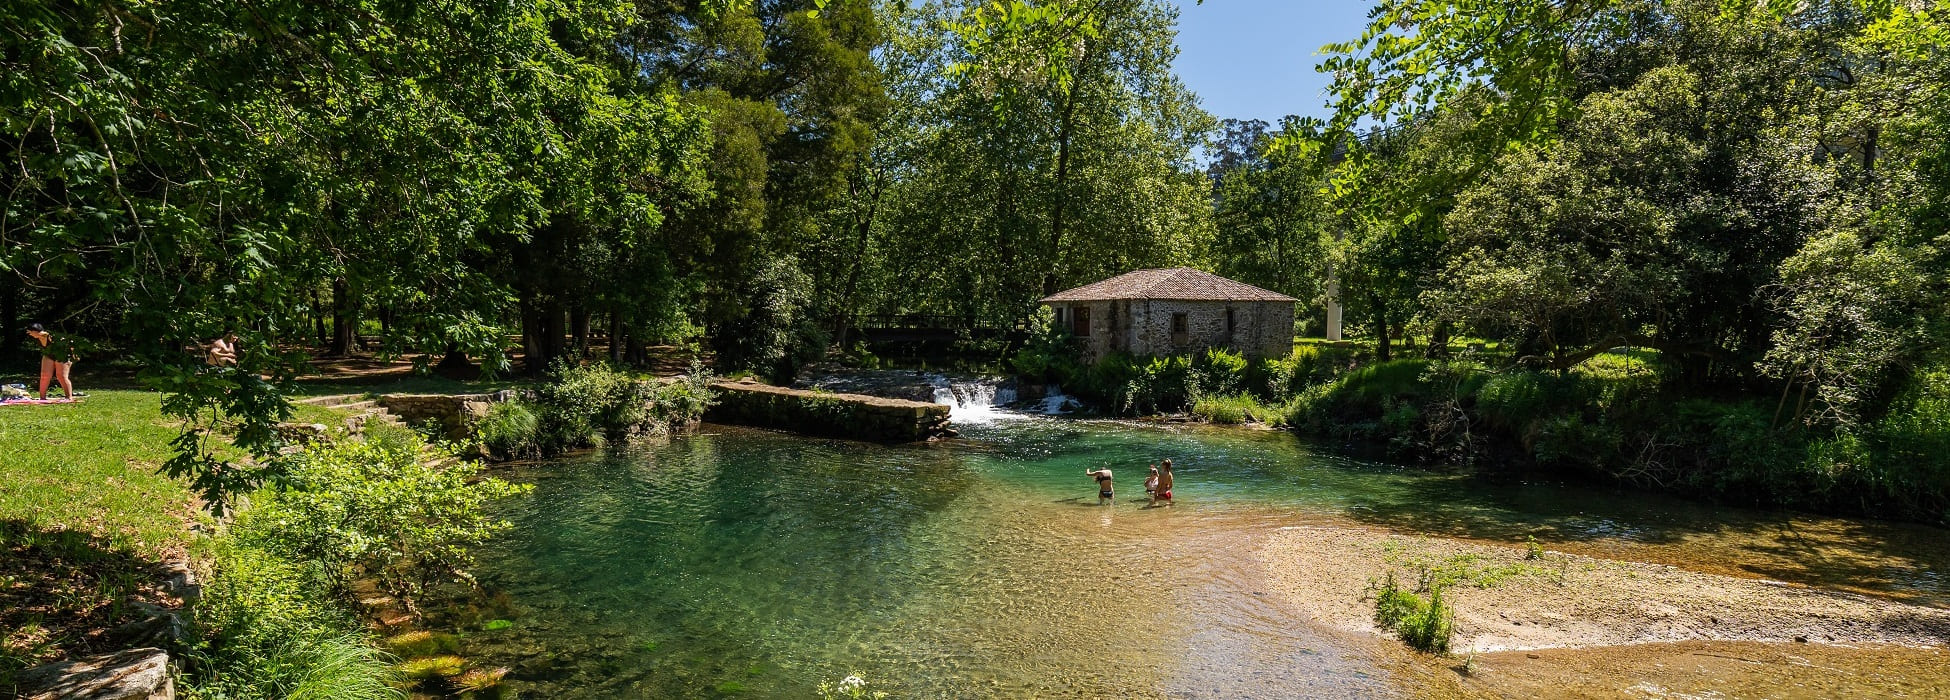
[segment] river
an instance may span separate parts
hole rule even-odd
[[[1336,525],[1500,543],[1533,536],[1554,550],[1823,588],[1937,607],[1950,603],[1950,546],[1937,528],[1734,509],[1617,490],[1538,483],[1498,484],[1321,452],[1287,433],[985,413],[955,441],[890,447],[708,424],[695,433],[511,469],[506,476],[536,487],[504,512],[516,527],[477,567],[488,598],[435,622],[465,633],[464,655],[480,663],[510,667],[509,685],[529,697],[807,697],[816,684],[857,673],[897,697],[1357,697],[1462,694],[1443,666],[1402,650],[1396,641],[1319,624],[1266,590],[1259,538],[1282,528]],[[1140,486],[1145,465],[1166,456],[1178,465],[1177,507],[1147,509]],[[1087,468],[1116,469],[1117,503],[1100,507]],[[1928,675],[1940,658],[1909,659]],[[502,629],[483,628],[493,618],[514,622]]]

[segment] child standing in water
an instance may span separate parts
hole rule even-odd
[[[1172,490],[1173,484],[1172,461],[1168,458],[1161,461],[1162,470],[1158,477],[1151,505],[1155,507],[1161,502],[1165,505],[1173,505]]]
[[[1147,497],[1155,501],[1155,493],[1159,480],[1159,467],[1155,464],[1151,464],[1149,470],[1149,474],[1144,483],[1144,486]]]

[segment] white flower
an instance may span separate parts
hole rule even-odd
[[[839,689],[843,691],[852,692],[864,689],[866,681],[860,677],[856,676],[848,676],[840,682]]]

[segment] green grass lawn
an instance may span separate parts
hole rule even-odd
[[[19,669],[68,656],[112,651],[118,644],[102,632],[138,617],[130,602],[165,602],[155,583],[162,578],[161,565],[172,553],[192,549],[196,543],[186,525],[201,516],[185,483],[159,475],[155,469],[167,458],[175,428],[160,414],[158,394],[143,391],[97,390],[77,404],[0,406],[0,695],[11,688],[10,675]]]

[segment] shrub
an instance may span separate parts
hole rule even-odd
[[[1185,356],[1152,357],[1126,382],[1118,404],[1124,412],[1142,414],[1166,412],[1183,408],[1191,396],[1197,395],[1200,389],[1192,372],[1192,362]]]
[[[1191,368],[1188,387],[1195,387],[1196,391],[1187,393],[1226,395],[1236,394],[1245,388],[1249,363],[1242,354],[1220,348],[1211,348],[1198,355]]]
[[[1592,423],[1575,414],[1556,416],[1542,421],[1532,452],[1539,463],[1558,464],[1591,469],[1599,469],[1619,453],[1622,437],[1614,427],[1605,423]]]
[[[473,562],[470,549],[509,527],[506,522],[489,517],[484,510],[488,502],[522,492],[527,488],[491,478],[478,478],[478,467],[460,461],[444,467],[428,464],[422,451],[352,441],[301,454],[292,460],[284,487],[241,515],[235,523],[236,535],[246,544],[313,566],[334,593],[347,594],[352,578],[366,574],[410,610],[414,600],[439,581],[469,580],[464,569]]]
[[[1229,424],[1256,422],[1271,425],[1285,424],[1287,414],[1281,409],[1264,405],[1254,396],[1242,393],[1229,396],[1201,396],[1194,403],[1190,412],[1209,422]]]
[[[597,444],[602,438],[616,438],[627,434],[649,421],[648,404],[652,398],[653,387],[605,363],[574,365],[564,362],[556,365],[551,372],[551,381],[537,390],[537,403],[541,409],[537,434],[538,447],[546,454]]]
[[[1378,627],[1392,631],[1411,647],[1428,653],[1443,654],[1448,652],[1453,635],[1454,621],[1453,611],[1443,599],[1441,586],[1431,587],[1427,599],[1398,585],[1391,570],[1375,596],[1375,620]]]
[[[1082,366],[1072,332],[1055,321],[1054,311],[1043,306],[1028,321],[1028,340],[1010,361],[1011,366],[1019,376],[1038,382],[1051,381],[1062,383],[1074,382]]]
[[[525,403],[518,401],[508,401],[492,404],[489,408],[487,414],[474,424],[475,435],[491,453],[503,458],[515,458],[535,456],[538,451],[537,443],[539,420],[535,413]]]
[[[1397,625],[1396,630],[1401,639],[1411,647],[1431,654],[1445,654],[1449,651],[1454,629],[1454,613],[1443,599],[1441,587],[1430,588],[1428,603],[1418,611],[1404,617]]]
[[[213,574],[195,608],[193,620],[203,637],[187,654],[179,688],[184,698],[238,700],[305,698],[393,699],[405,697],[390,686],[396,679],[388,656],[374,647],[355,620],[329,598],[306,567],[230,538],[223,538],[214,549]]]
[[[661,426],[686,424],[700,419],[708,408],[716,402],[717,395],[711,385],[715,377],[707,367],[694,360],[688,373],[677,381],[660,384],[656,386],[651,404],[652,418]]]

